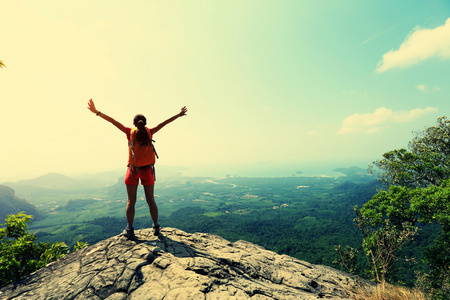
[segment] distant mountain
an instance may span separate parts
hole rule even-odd
[[[75,188],[80,186],[81,181],[76,179],[71,178],[65,175],[56,173],[50,173],[43,175],[36,178],[17,181],[18,182],[8,182],[3,184],[15,187],[21,186],[25,186],[38,188],[51,189],[66,189]]]
[[[90,198],[92,194],[112,184],[114,181],[106,182],[102,180],[96,180],[91,177],[83,178],[73,178],[62,174],[54,173],[50,173],[32,179],[22,180],[15,182],[7,182],[2,184],[13,188],[17,194],[34,204],[40,205],[50,201],[65,202],[69,199],[89,197]]]
[[[363,169],[355,166],[348,168],[337,168],[332,171],[337,172],[338,172],[346,175],[346,179],[349,181],[354,182],[364,182],[371,181],[376,179],[370,174],[369,173],[367,169]]]
[[[5,182],[0,184],[14,188],[21,195],[24,189],[26,191],[31,190],[38,192],[41,190],[72,190],[97,189],[107,187],[115,184],[118,178],[123,184],[123,178],[127,169],[123,167],[123,170],[117,170],[102,172],[91,174],[85,174],[74,177],[70,177],[59,173],[50,173],[31,179],[22,180],[14,182]],[[178,172],[176,168],[168,166],[156,166],[158,178],[176,178],[182,175]]]
[[[11,188],[0,184],[0,223],[4,223],[7,215],[14,214],[24,211],[27,215],[33,215],[34,220],[40,219],[40,216],[36,206],[30,203],[25,200],[15,196],[15,191]]]

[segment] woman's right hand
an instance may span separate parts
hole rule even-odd
[[[178,115],[179,117],[184,116],[186,115],[187,111],[187,109],[185,105],[183,108],[182,106],[180,113]]]

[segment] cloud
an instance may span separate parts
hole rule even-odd
[[[384,72],[392,68],[407,68],[428,59],[436,57],[443,59],[450,59],[450,18],[446,20],[444,25],[431,29],[423,29],[419,27],[414,28],[412,32],[407,36],[405,40],[400,46],[398,50],[392,50],[384,54],[381,61],[376,68],[376,72]]]
[[[437,86],[431,87],[426,84],[418,84],[420,85],[416,85],[416,89],[422,92],[433,92],[438,91],[441,89]]]
[[[377,109],[372,113],[361,114],[357,113],[348,117],[343,120],[341,129],[336,134],[344,134],[365,133],[370,134],[379,132],[390,126],[390,124],[403,123],[414,121],[427,114],[435,112],[439,109],[430,107],[424,109],[420,108],[413,109],[409,111],[401,111],[395,112],[390,109],[383,107]]]
[[[427,86],[426,84],[420,84],[415,87],[420,91],[426,91],[428,87]]]
[[[357,48],[364,45],[368,43],[374,39],[375,39],[396,28],[399,25],[394,25],[396,26],[393,26],[377,33],[376,33],[365,40],[356,46],[356,48]]]

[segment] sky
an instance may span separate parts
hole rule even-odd
[[[438,117],[448,115],[450,110],[450,1],[388,0],[334,0],[268,1],[264,0],[122,1],[107,0],[51,1],[0,0],[0,60],[7,66],[0,69],[0,123],[1,129],[0,182],[27,179],[54,172],[71,176],[125,169],[128,155],[126,137],[122,132],[87,109],[88,99],[93,98],[97,109],[131,128],[134,114],[143,113],[147,118],[149,127],[155,126],[179,112],[182,106],[188,106],[188,114],[165,127],[153,137],[159,156],[158,165],[170,166],[190,176],[287,176],[298,172],[311,173],[356,165],[364,168],[390,150],[406,147],[417,131],[434,125]]]

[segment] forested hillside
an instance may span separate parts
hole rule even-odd
[[[30,203],[25,200],[15,196],[15,191],[11,188],[0,184],[0,223],[3,223],[7,215],[14,214],[24,211],[26,214],[33,215],[34,220],[39,220],[41,217],[37,209],[34,205]]]

